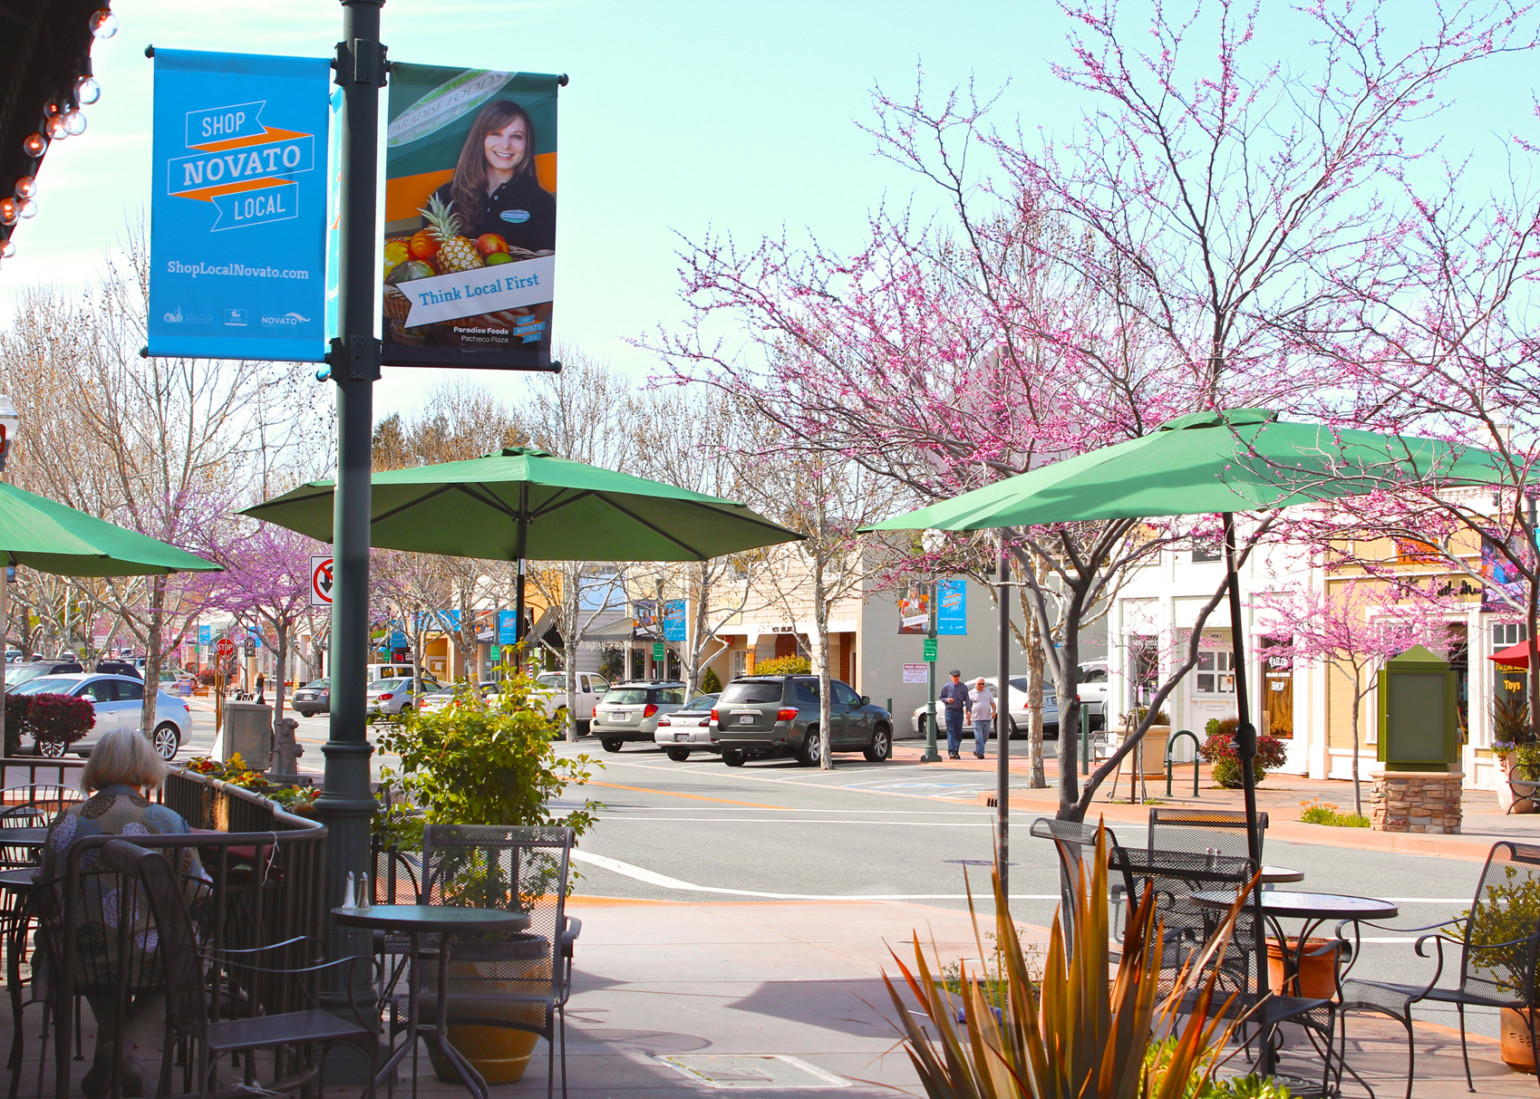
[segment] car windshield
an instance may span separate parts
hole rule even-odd
[[[25,664],[13,669],[8,669],[6,675],[8,685],[24,683],[46,673],[47,665],[40,664]]]
[[[746,681],[729,683],[724,689],[719,697],[718,705],[745,704],[758,704],[780,702],[782,695],[782,686],[781,681]]]
[[[304,687],[311,689],[325,689],[329,688],[329,679],[323,678],[305,684]]]
[[[556,690],[565,690],[565,678],[563,674],[559,673],[548,673],[539,675],[535,680],[538,686]]]
[[[704,711],[713,708],[716,704],[719,696],[711,693],[694,697],[687,703],[685,709],[691,711],[700,710]]]
[[[45,676],[32,679],[11,692],[20,695],[26,695],[42,693],[65,693],[76,685],[76,680],[59,677],[51,677]]]
[[[642,687],[634,688],[612,688],[604,695],[603,702],[607,704],[639,704],[649,701],[649,688]]]
[[[369,684],[367,689],[380,691],[397,689],[403,687],[407,682],[407,680],[398,678],[392,678],[388,679],[379,679]]]

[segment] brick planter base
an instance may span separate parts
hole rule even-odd
[[[1387,772],[1375,780],[1371,796],[1371,827],[1377,831],[1458,834],[1461,830],[1461,805],[1463,774],[1458,771],[1444,772]]]

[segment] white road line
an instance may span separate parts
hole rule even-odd
[[[571,852],[572,860],[616,873],[656,887],[683,892],[692,892],[779,900],[842,901],[860,900],[875,901],[945,900],[967,900],[967,893],[941,894],[804,894],[746,890],[707,886],[687,882],[614,859],[577,850]],[[1012,900],[1060,900],[1057,894],[1011,894]]]

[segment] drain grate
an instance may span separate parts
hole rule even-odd
[[[695,1055],[657,1055],[656,1059],[704,1086],[719,1089],[814,1089],[848,1087],[849,1082],[793,1057],[782,1055],[724,1054],[699,1054]]]

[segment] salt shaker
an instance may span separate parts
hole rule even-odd
[[[368,909],[371,904],[372,896],[369,885],[369,873],[361,872],[358,876],[355,908]]]
[[[347,878],[342,907],[351,909],[358,907],[357,902],[357,884],[354,872],[349,872]]]

